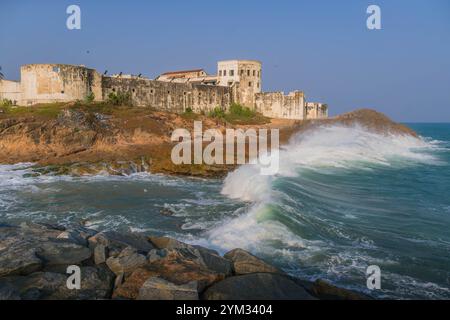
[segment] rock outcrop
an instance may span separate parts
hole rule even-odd
[[[215,165],[197,164],[175,165],[171,160],[171,151],[174,145],[171,141],[171,134],[177,128],[185,128],[192,133],[194,118],[186,118],[182,116],[165,112],[157,112],[146,108],[95,106],[78,106],[70,104],[60,107],[53,107],[51,116],[41,116],[40,112],[46,111],[37,106],[27,112],[23,111],[17,114],[0,114],[0,163],[12,164],[22,162],[36,162],[36,167],[31,175],[53,174],[78,176],[105,173],[112,175],[127,175],[139,172],[147,172],[194,176],[213,177],[224,176],[231,170],[236,169],[236,165]],[[286,143],[293,134],[324,125],[339,124],[349,126],[358,124],[378,133],[386,134],[390,133],[417,136],[412,130],[403,125],[395,123],[381,113],[366,108],[328,119],[299,122],[290,120],[275,119],[269,124],[258,125],[256,129],[279,129],[281,144]],[[229,123],[220,123],[206,116],[196,115],[195,120],[202,121],[203,129],[217,129],[223,132],[229,128],[237,128],[248,129],[251,125],[233,125]],[[172,214],[166,210],[161,214]]]
[[[323,281],[313,283],[305,282],[287,275],[251,254],[241,249],[232,250],[223,257],[213,250],[188,244],[166,237],[147,237],[141,234],[109,232],[98,232],[79,226],[64,227],[31,223],[24,223],[19,226],[0,225],[0,300],[39,299],[90,299],[189,300],[206,299],[211,300],[232,299],[236,300],[259,299],[269,300],[280,299],[364,299],[368,298],[357,293],[335,287]],[[68,278],[67,267],[77,265],[81,272],[80,289],[70,289],[67,285]]]
[[[283,273],[273,266],[260,259],[246,251],[241,249],[234,249],[223,256],[231,261],[232,261],[235,274],[240,275],[248,274],[253,273]]]

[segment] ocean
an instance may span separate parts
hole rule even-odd
[[[131,231],[157,235],[168,235],[187,242],[206,246],[224,253],[233,248],[244,248],[267,260],[293,275],[310,280],[321,278],[340,286],[370,294],[379,298],[408,299],[450,299],[450,124],[406,124],[419,134],[420,138],[370,133],[361,127],[330,126],[312,131],[308,135],[296,136],[281,150],[279,175],[263,177],[256,165],[243,165],[224,179],[181,178],[139,173],[124,177],[102,175],[87,177],[76,177],[44,175],[37,177],[30,176],[32,164],[0,165],[0,223],[18,223],[26,221],[59,223],[63,224],[80,223],[99,230]],[[369,291],[366,285],[366,268],[371,265],[378,265],[381,271],[381,290]]]

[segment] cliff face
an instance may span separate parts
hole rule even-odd
[[[93,174],[104,171],[114,174],[128,174],[132,172],[149,171],[156,173],[170,173],[183,175],[216,176],[224,175],[235,166],[213,165],[174,165],[170,157],[173,144],[170,140],[172,132],[177,128],[185,128],[193,132],[193,119],[203,121],[203,130],[214,128],[224,131],[231,126],[204,116],[197,115],[188,117],[162,112],[157,112],[142,108],[118,108],[111,112],[97,112],[90,110],[64,107],[51,117],[44,117],[34,114],[16,115],[0,114],[0,163],[34,162],[47,169],[38,172],[52,172],[62,174]],[[369,130],[384,134],[388,133],[416,135],[413,131],[403,125],[397,124],[378,112],[363,109],[326,120],[300,122],[273,120],[271,124],[257,127],[279,128],[281,143],[286,142],[293,133],[306,131],[320,126],[337,124],[350,125],[358,124],[364,126]]]
[[[46,166],[48,171],[52,171],[56,173],[83,174],[93,174],[103,170],[113,174],[127,174],[133,172],[147,171],[188,175],[222,175],[228,170],[224,167],[199,165],[195,166],[174,166],[170,157],[173,144],[170,140],[172,132],[177,128],[184,128],[193,132],[193,119],[173,114],[162,112],[156,112],[141,108],[119,108],[111,113],[102,113],[73,108],[67,108],[60,111],[56,116],[46,117],[30,114],[15,116],[0,114],[0,163],[7,164],[23,162],[33,162],[40,166]],[[225,129],[213,120],[208,118],[199,116],[204,129],[214,128]]]

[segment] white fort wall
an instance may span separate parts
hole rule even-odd
[[[207,112],[217,107],[227,110],[232,103],[238,103],[257,111],[269,118],[277,118],[301,120],[306,119],[320,119],[328,117],[328,106],[320,103],[307,103],[303,92],[295,91],[286,95],[282,92],[262,92],[262,67],[261,62],[253,60],[229,60],[218,62],[217,76],[205,76],[202,81],[198,81],[194,78],[189,78],[184,71],[182,84],[176,77],[167,81],[150,80],[143,78],[123,75],[111,76],[105,76],[98,73],[93,69],[82,66],[59,64],[29,64],[21,67],[21,82],[5,80],[0,81],[0,99],[7,99],[18,105],[29,106],[41,103],[64,102],[83,100],[93,92],[96,101],[106,100],[109,93],[129,92],[133,105],[144,107],[148,106],[156,109],[177,112],[182,112],[189,108],[197,112]],[[169,74],[176,76],[177,72]]]

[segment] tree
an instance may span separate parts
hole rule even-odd
[[[2,68],[0,65],[0,80],[3,80],[4,78],[4,74],[1,72]]]

